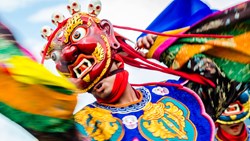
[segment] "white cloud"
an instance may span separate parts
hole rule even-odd
[[[51,20],[51,16],[53,12],[58,11],[59,11],[67,17],[67,15],[69,15],[67,11],[66,6],[65,4],[61,4],[59,5],[54,6],[50,7],[47,7],[38,11],[39,12],[33,13],[33,14],[29,16],[28,21],[31,22],[37,23],[40,22],[47,22]]]
[[[17,9],[25,7],[30,5],[35,2],[37,2],[37,0],[36,1],[32,0],[0,0],[0,11],[3,12],[11,12],[17,10]]]
[[[173,0],[157,0],[157,2],[153,2],[152,0],[125,0],[127,1],[121,0],[117,0],[113,1],[107,0],[102,0],[102,5],[103,7],[99,17],[102,18],[110,20],[114,25],[126,26],[135,28],[144,29],[148,26],[153,19]],[[118,29],[114,29],[118,32],[126,37],[128,37],[133,41],[137,40],[135,39],[142,33],[133,31]]]
[[[30,22],[37,23],[42,22],[46,22],[51,21],[51,17],[52,13],[53,13],[57,11],[61,12],[61,13],[66,16],[64,17],[69,17],[70,15],[68,11],[67,10],[67,6],[66,8],[67,2],[63,2],[65,3],[55,5],[50,7],[46,7],[33,14],[29,16],[28,21]],[[82,8],[81,6],[82,11],[87,11],[87,7],[86,5],[88,4],[89,0],[79,0],[79,3],[80,1]]]
[[[36,39],[32,38],[26,38],[23,42],[24,47],[27,49],[39,60],[41,59],[40,54],[41,49],[42,51],[43,45],[45,45],[46,40],[44,40],[44,42],[41,40]]]

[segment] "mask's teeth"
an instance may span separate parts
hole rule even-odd
[[[88,69],[89,71],[88,67],[89,69],[92,65],[90,61],[86,59],[84,59],[75,67],[73,68],[75,69],[73,69],[75,73],[77,78],[81,78],[85,73]]]

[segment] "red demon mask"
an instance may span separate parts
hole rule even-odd
[[[51,34],[52,36],[48,37],[49,41],[47,45],[46,58],[51,58],[55,61],[57,70],[62,74],[68,77],[73,78],[75,82],[77,82],[79,88],[84,92],[89,90],[104,77],[107,72],[108,72],[111,65],[111,56],[112,58],[111,49],[113,47],[115,48],[119,46],[119,44],[116,40],[114,34],[112,24],[107,20],[100,20],[85,13],[79,13],[76,13],[71,17],[58,24],[57,29]]]

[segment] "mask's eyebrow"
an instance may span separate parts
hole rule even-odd
[[[81,19],[81,15],[79,14],[75,14],[73,17],[68,20],[65,26],[66,28],[64,33],[64,37],[65,37],[64,43],[67,43],[69,40],[68,41],[69,37],[73,31],[78,25],[82,25],[83,24],[83,20]]]

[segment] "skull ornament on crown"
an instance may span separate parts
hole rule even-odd
[[[41,32],[43,38],[47,39],[47,43],[41,53],[44,59],[51,59],[55,62],[56,68],[59,72],[61,74],[74,79],[77,83],[82,92],[88,91],[105,76],[111,66],[112,59],[112,48],[116,48],[119,47],[119,43],[115,38],[112,24],[107,20],[101,20],[97,18],[101,8],[101,2],[97,0],[94,0],[89,3],[89,13],[80,12],[80,3],[76,0],[71,0],[67,6],[67,8],[72,16],[66,19],[65,19],[63,15],[59,13],[54,13],[52,16],[52,22],[58,27],[54,30],[47,26],[43,27]]]

